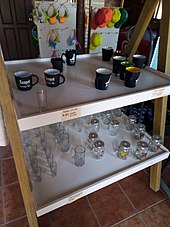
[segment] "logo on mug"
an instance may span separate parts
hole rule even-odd
[[[33,86],[38,83],[39,79],[37,75],[33,75],[32,73],[25,71],[19,71],[14,73],[15,79],[16,84],[19,90],[26,91],[31,89],[32,87]],[[33,77],[34,78],[36,79],[34,83],[33,81]]]

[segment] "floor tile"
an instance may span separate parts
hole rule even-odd
[[[143,219],[147,225],[149,227],[169,227],[170,225],[170,199],[167,200],[162,202],[158,204],[151,208],[150,208],[143,212],[142,213],[141,215]]]
[[[8,145],[4,147],[0,147],[1,158],[4,159],[8,158],[13,156],[10,144],[8,144]]]
[[[3,205],[2,194],[2,190],[0,190],[0,225],[3,224],[3,220],[4,222],[3,217]]]
[[[4,187],[4,200],[5,214],[5,218],[6,222],[12,221],[13,220],[24,216],[25,214],[25,210],[21,194],[20,188],[18,183],[15,184],[10,186]]]
[[[25,217],[23,218],[22,218],[18,220],[17,220],[5,225],[5,227],[29,227],[29,225],[26,217]]]
[[[39,227],[53,227],[52,222],[51,220],[50,222],[50,216],[51,215],[48,214],[44,215],[40,217],[38,217],[38,221]]]
[[[88,197],[90,202],[94,210],[94,211],[98,218],[101,225],[102,226],[109,226],[115,224],[128,217],[136,213],[135,212],[135,211],[126,197],[120,188],[117,183],[115,183],[87,196]]]
[[[124,179],[120,181],[119,182],[121,186],[125,192],[132,203],[138,211],[140,211],[166,198],[166,195],[161,190],[157,192],[155,192],[149,188],[149,176],[143,171],[141,171]]]
[[[18,181],[17,173],[16,170],[14,161],[13,157],[11,158],[0,161],[2,162],[2,167],[3,181],[3,185],[5,185]]]
[[[51,218],[54,225],[54,227],[98,227],[98,225],[94,215],[92,211],[86,198],[87,197],[84,197],[68,205],[62,207],[50,213]]]
[[[145,227],[145,225],[140,216],[138,215],[136,216],[131,218],[127,220],[122,223],[115,226],[116,227]]]

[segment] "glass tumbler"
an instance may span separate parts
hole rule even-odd
[[[136,158],[140,160],[142,160],[146,159],[148,152],[148,147],[149,147],[147,142],[143,141],[139,141],[135,150],[134,149],[134,153],[133,153]]]
[[[60,135],[59,142],[60,150],[63,152],[67,152],[69,149],[69,134],[68,133],[64,133]]]
[[[128,154],[130,151],[130,146],[131,146],[130,142],[129,142],[125,140],[121,141],[117,151],[117,156],[121,159],[125,160],[126,159]]]
[[[104,142],[102,140],[98,140],[96,141],[95,142],[93,148],[92,155],[93,153],[93,158],[96,159],[102,159],[104,155]]]
[[[80,167],[84,165],[85,163],[85,150],[86,150],[84,146],[78,145],[77,145],[74,150],[74,154],[73,158],[74,156],[75,166],[76,166]]]
[[[116,136],[118,131],[119,127],[120,124],[118,120],[114,119],[113,119],[108,126],[108,131],[111,136]]]

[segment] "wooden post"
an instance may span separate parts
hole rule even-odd
[[[128,44],[126,52],[130,59],[132,56],[136,51],[139,45],[146,30],[148,26],[153,15],[155,9],[159,1],[160,0],[148,0],[150,1],[145,1],[145,3],[139,18],[134,30],[134,31],[130,40],[129,44]]]
[[[166,73],[170,73],[170,7],[169,0],[163,0],[162,3],[162,17],[160,27],[160,42],[159,49],[158,66],[158,70],[159,70]],[[154,122],[153,133],[158,134],[159,134],[164,138],[165,129],[166,117],[167,101],[167,97],[163,97],[156,100],[155,99],[154,108]],[[150,186],[154,191],[158,191],[160,187],[161,167],[161,163],[158,163],[151,167],[150,172]]]
[[[19,130],[13,106],[11,94],[6,71],[3,59],[2,51],[0,49],[0,81],[1,79],[0,88],[0,104],[2,108],[4,118],[7,129],[8,135],[10,142],[14,159],[15,164],[19,182],[23,199],[25,207],[28,220],[30,227],[38,227],[38,224],[35,209],[31,191],[30,189],[29,180],[23,154],[22,147]]]

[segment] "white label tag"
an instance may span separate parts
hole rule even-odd
[[[62,121],[65,121],[77,118],[81,117],[80,116],[80,114],[81,110],[80,112],[80,107],[76,107],[74,108],[73,108],[62,111],[61,115],[63,115],[61,117]]]
[[[68,203],[70,204],[71,203],[83,197],[83,192],[79,192],[79,193],[69,197]]]
[[[152,98],[156,99],[157,98],[164,96],[164,94],[165,88],[160,88],[155,90],[154,90],[152,94]]]

